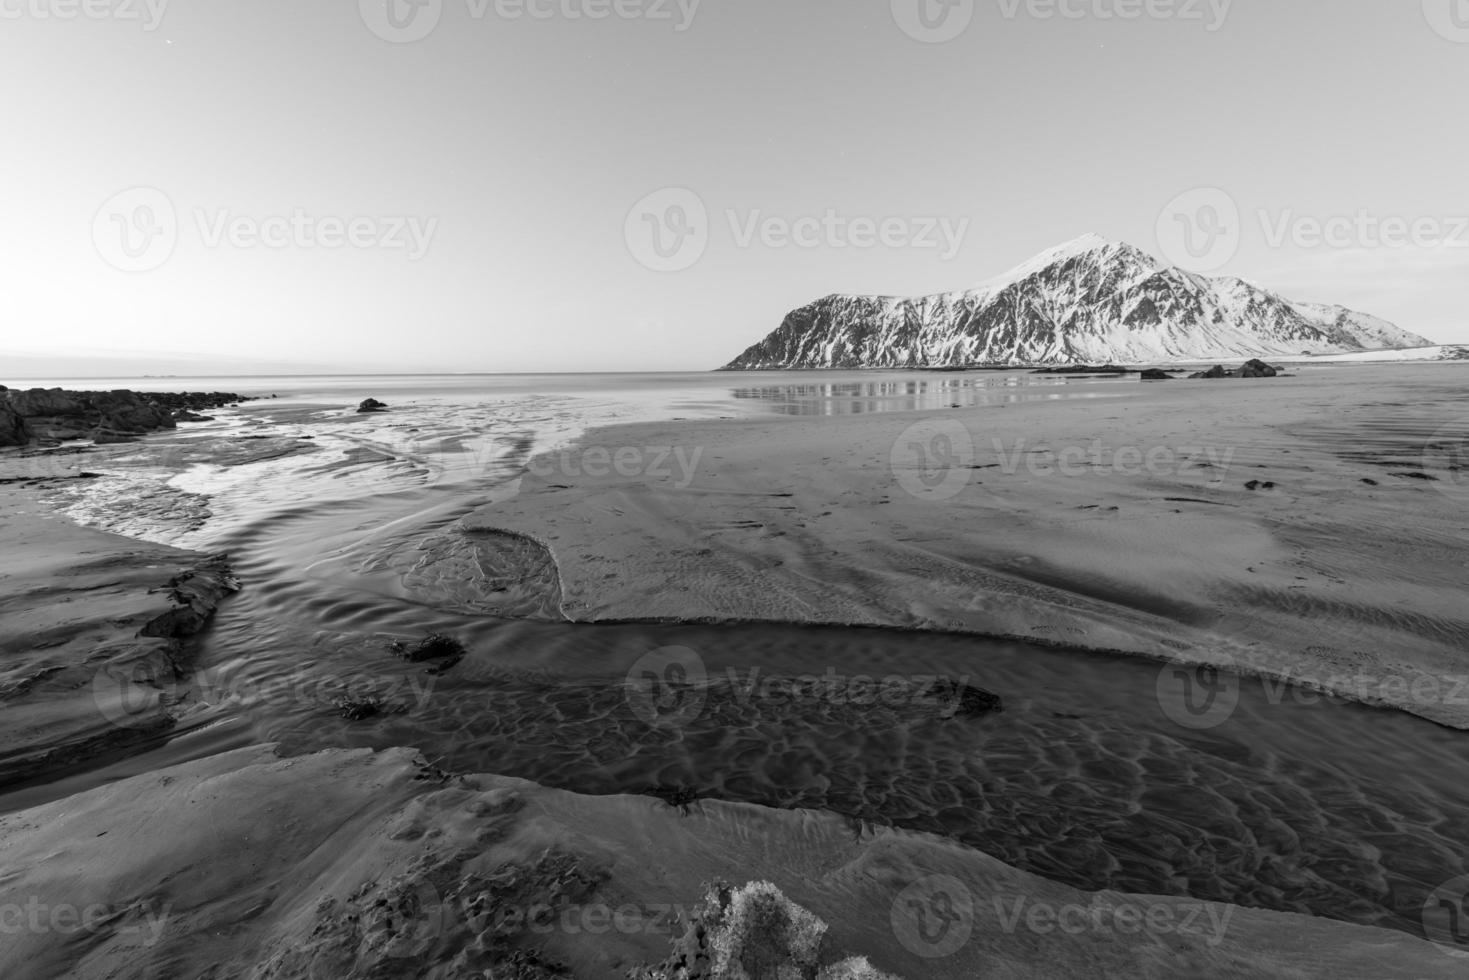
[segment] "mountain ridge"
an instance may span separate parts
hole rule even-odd
[[[1045,251],[1001,275],[965,290],[918,297],[831,294],[791,312],[775,331],[720,370],[960,367],[981,364],[1143,363],[1339,353],[1432,346],[1432,342],[1374,316],[1336,305],[1293,301],[1238,277],[1209,278],[1173,267],[1129,244],[1086,235]]]

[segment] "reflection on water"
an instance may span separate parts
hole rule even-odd
[[[1066,377],[1002,373],[943,375],[926,373],[919,376],[909,375],[886,376],[878,379],[815,381],[805,380],[733,389],[735,400],[761,403],[760,410],[795,416],[831,416],[945,410],[1081,398],[1102,398],[1120,394],[1118,378]]]
[[[396,405],[434,403],[457,406],[523,404],[527,398],[552,398],[608,407],[609,422],[676,416],[717,417],[736,411],[808,416],[821,416],[942,410],[1122,393],[1127,378],[1035,375],[1024,369],[954,373],[919,371],[814,371],[796,372],[490,375],[385,375],[47,379],[28,380],[23,386],[100,390],[125,387],[143,391],[226,390],[271,400],[271,407],[308,403],[353,405],[370,396]]]

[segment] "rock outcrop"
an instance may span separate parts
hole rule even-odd
[[[83,392],[52,389],[13,390],[0,386],[0,446],[53,445],[70,440],[91,439],[99,443],[119,442],[155,431],[175,428],[178,421],[203,421],[198,411],[239,404],[251,399],[232,393],[144,393],[122,390],[103,392]]]
[[[1257,359],[1252,359],[1237,371],[1228,371],[1221,365],[1217,365],[1208,371],[1196,373],[1190,376],[1190,380],[1214,380],[1227,378],[1258,379],[1280,377],[1280,371],[1276,368]]]

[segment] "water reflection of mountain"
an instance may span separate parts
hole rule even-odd
[[[944,410],[1080,398],[1106,397],[1114,392],[1095,380],[1025,375],[1004,377],[916,379],[822,383],[797,383],[734,388],[733,397],[740,400],[765,402],[764,408],[783,415],[825,416]]]

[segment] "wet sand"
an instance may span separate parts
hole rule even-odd
[[[646,423],[595,430],[568,452],[542,454],[545,427],[566,432],[588,414],[553,405],[518,416],[493,448],[473,443],[476,426],[505,423],[501,410],[438,410],[322,425],[319,406],[269,406],[238,416],[251,433],[184,434],[158,468],[199,461],[166,500],[124,483],[0,488],[6,602],[4,682],[27,698],[54,692],[58,724],[23,736],[43,748],[125,738],[68,778],[0,796],[1,897],[105,908],[102,924],[84,933],[32,930],[4,948],[4,975],[232,975],[257,962],[266,977],[366,976],[404,957],[472,970],[530,953],[571,965],[576,976],[612,977],[667,953],[667,932],[557,929],[487,945],[470,902],[486,892],[512,908],[540,902],[690,905],[712,878],[768,877],[829,922],[842,948],[900,976],[1439,977],[1463,969],[1453,950],[1409,936],[1429,891],[1462,869],[1456,733],[1401,714],[1303,700],[1300,689],[1233,683],[1234,712],[1191,728],[1188,690],[1163,690],[1161,668],[1115,655],[1228,666],[1398,707],[1451,727],[1469,726],[1462,591],[1465,533],[1457,448],[1461,377],[1453,368],[1370,368],[1268,382],[1109,386],[1104,397],[1055,402],[1025,398],[936,412]],[[705,714],[669,731],[631,713],[626,684],[635,659],[670,644],[693,644],[708,669],[961,673],[1007,697],[1006,714],[957,724],[842,705],[739,699],[712,682]],[[245,590],[225,604],[181,673],[176,656],[119,686],[120,712],[99,711],[95,643],[133,644],[149,593],[201,556],[70,525],[60,514],[132,534],[233,553]],[[1072,935],[1005,921],[1018,900],[1051,909],[1115,904],[1230,916],[1225,936],[1090,926]],[[973,934],[946,956],[919,944],[928,929],[892,918],[937,873],[962,882]],[[393,657],[386,642],[432,631],[464,638],[469,657],[439,678]],[[384,689],[405,710],[347,722],[331,699],[344,677]],[[685,813],[643,796],[671,788],[703,798]],[[152,440],[66,462],[77,468],[165,444]],[[1137,470],[1113,454],[1169,449],[1165,463]],[[899,627],[814,636],[792,623]],[[107,555],[105,577],[75,555]],[[98,616],[68,617],[68,599]]]
[[[1138,384],[1101,402],[1035,402],[934,413],[640,425],[595,430],[574,449],[538,460],[516,499],[486,507],[464,523],[470,530],[510,532],[539,542],[556,561],[563,616],[577,622],[652,620],[860,624],[1012,636],[1277,677],[1377,704],[1392,705],[1447,725],[1469,727],[1469,620],[1462,603],[1469,478],[1458,467],[1469,425],[1462,367],[1339,369],[1277,380]]]
[[[282,760],[261,746],[138,777],[0,820],[0,852],[9,892],[31,895],[45,925],[0,946],[0,967],[7,976],[239,976],[304,978],[466,974],[520,963],[520,976],[622,977],[631,967],[664,959],[678,920],[696,907],[706,881],[769,880],[830,925],[829,946],[902,977],[965,980],[978,976],[1025,980],[1309,978],[1458,977],[1464,964],[1435,945],[1397,933],[1181,899],[1085,893],[1020,872],[976,851],[926,836],[857,827],[827,814],[705,802],[683,811],[648,798],[577,796],[498,776],[445,776],[406,751],[327,753]],[[55,921],[48,911],[77,901],[86,897],[74,918]],[[944,931],[933,928],[943,913],[962,917]],[[84,915],[106,930],[79,928]]]

